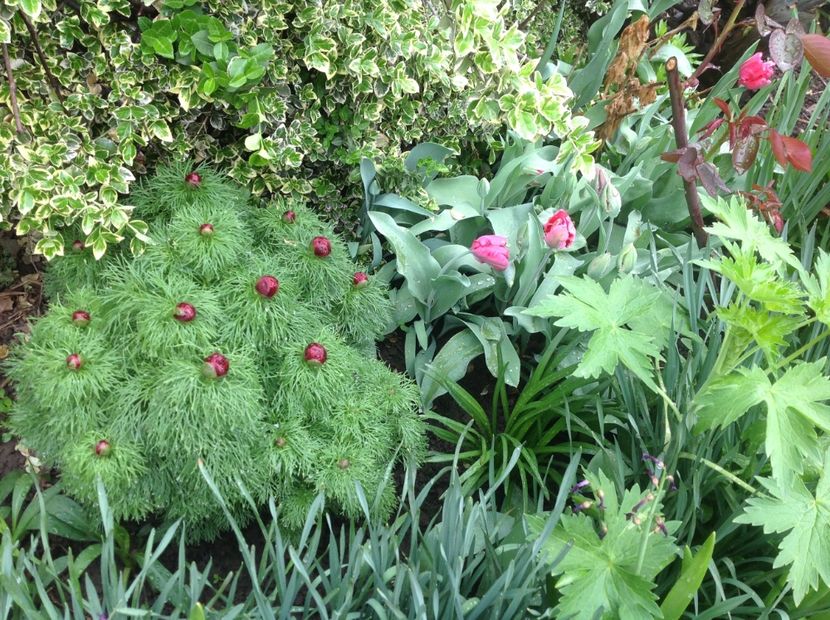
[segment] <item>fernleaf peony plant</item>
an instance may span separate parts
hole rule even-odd
[[[209,169],[192,170],[185,164],[165,168],[134,196],[138,210],[155,223],[154,242],[141,257],[109,256],[97,263],[83,244],[55,262],[46,279],[52,302],[49,313],[33,324],[30,337],[17,347],[9,368],[19,394],[10,425],[47,463],[60,468],[66,489],[80,501],[95,505],[97,477],[102,479],[116,517],[139,518],[155,513],[170,519],[185,518],[192,539],[210,538],[227,522],[196,466],[202,460],[235,514],[244,521],[250,510],[236,483],[238,478],[260,504],[275,494],[285,523],[299,526],[313,498],[322,490],[332,506],[350,517],[361,515],[355,483],[370,497],[384,487],[383,507],[391,509],[395,498],[390,486],[380,484],[399,458],[420,455],[425,435],[416,410],[419,394],[414,384],[375,359],[374,341],[387,327],[391,308],[383,286],[350,263],[345,245],[303,205],[277,202],[258,208],[249,206],[245,195]]]

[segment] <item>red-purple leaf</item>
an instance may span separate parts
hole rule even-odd
[[[746,135],[739,137],[732,151],[732,164],[734,169],[740,174],[746,172],[752,165],[756,158],[759,146],[759,139],[756,134],[750,133]]]
[[[706,162],[701,164],[697,168],[698,176],[704,188],[710,196],[716,196],[719,191],[726,193],[731,193],[730,189],[721,178],[717,169],[712,163]]]
[[[805,172],[812,172],[812,154],[808,145],[797,138],[782,136],[783,143],[786,149],[787,158],[795,169]]]
[[[663,161],[674,163],[677,163],[682,155],[685,151],[685,147],[684,149],[678,149],[667,152],[661,154],[660,157]]]
[[[725,116],[727,120],[732,121],[732,116],[730,108],[727,102],[719,98],[713,98],[713,102],[721,109]]]
[[[698,175],[697,170],[698,162],[699,164],[702,160],[696,148],[690,145],[682,154],[678,161],[678,172],[685,181],[694,182]]]
[[[800,36],[804,51],[804,55],[818,74],[825,78],[830,77],[830,39],[824,36],[816,34],[805,34]]]
[[[770,131],[769,138],[773,153],[776,159],[781,166],[786,168],[788,163],[798,170],[805,172],[812,172],[812,154],[808,145],[799,139],[781,135],[780,133],[773,129]]]
[[[783,167],[787,167],[787,162],[786,149],[783,142],[783,136],[775,130],[771,128],[769,138],[773,154],[777,162]]]

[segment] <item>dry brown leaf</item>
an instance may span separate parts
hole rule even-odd
[[[7,358],[9,353],[9,349],[7,345],[0,345],[0,360],[6,359]]]
[[[607,73],[604,88],[606,93],[615,86],[623,86],[628,78],[636,68],[648,40],[650,23],[647,16],[643,15],[639,20],[626,27],[621,36],[617,54],[610,66]]]
[[[12,310],[14,305],[13,302],[12,297],[8,295],[2,295],[0,298],[0,313],[8,312]]]

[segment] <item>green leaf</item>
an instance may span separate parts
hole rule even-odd
[[[807,291],[809,296],[807,304],[815,313],[817,320],[830,327],[830,255],[819,247],[819,256],[815,263],[814,270],[815,275],[810,275],[803,278],[804,286]]]
[[[24,12],[31,18],[36,19],[40,15],[41,11],[41,0],[19,0],[19,5]]]
[[[665,598],[661,606],[664,620],[678,620],[690,603],[698,590],[704,578],[713,554],[717,534],[713,531],[695,555],[692,556],[689,548],[685,546],[683,566],[681,573],[674,585]]]
[[[757,218],[754,214],[740,199],[732,197],[727,201],[721,198],[714,199],[707,197],[703,197],[704,206],[721,220],[706,229],[710,233],[724,239],[736,240],[742,243],[744,251],[755,250],[778,271],[782,271],[784,265],[788,265],[800,271],[802,266],[793,253],[788,243],[782,239],[771,234],[769,226]]]
[[[658,389],[652,379],[653,368],[652,359],[658,357],[662,343],[656,341],[654,329],[649,329],[649,325],[665,323],[664,312],[666,307],[656,303],[661,295],[660,291],[646,282],[627,274],[612,283],[607,295],[601,285],[588,277],[560,276],[559,281],[568,293],[551,297],[525,312],[535,316],[561,316],[554,324],[561,327],[571,327],[583,332],[593,332],[582,360],[574,374],[581,377],[597,377],[603,373],[612,373],[620,362],[652,389]]]
[[[5,19],[0,18],[0,44],[7,44],[11,42],[11,29],[9,24]]]
[[[789,566],[788,582],[792,588],[796,606],[800,603],[809,590],[819,590],[819,580],[830,587],[830,485],[830,451],[824,455],[824,467],[814,493],[809,490],[802,479],[797,478],[784,482],[773,479],[759,479],[771,496],[752,497],[748,501],[744,513],[734,520],[738,523],[746,523],[762,527],[765,533],[787,533],[779,544],[779,553],[772,567]]]
[[[436,379],[432,377],[444,377],[451,381],[459,381],[465,376],[469,363],[483,353],[483,348],[478,339],[468,328],[451,337],[441,349],[429,365],[428,370],[421,383],[421,395],[425,410],[429,409],[434,399],[447,392]]]
[[[554,531],[543,543],[543,551],[550,560],[565,552],[563,559],[553,566],[553,576],[560,576],[555,585],[561,594],[555,617],[579,620],[592,620],[596,618],[662,618],[660,609],[655,602],[654,579],[677,555],[673,537],[652,531],[653,524],[647,522],[643,515],[642,523],[637,524],[627,516],[644,497],[638,486],[626,491],[620,502],[613,483],[600,471],[598,475],[586,474],[597,502],[599,490],[603,493],[603,526],[608,529],[601,538],[593,519],[584,513],[563,515]],[[545,528],[545,518],[537,516],[529,516],[528,525],[532,537],[538,537]],[[638,572],[637,567],[642,543],[646,545],[643,563]],[[677,528],[677,523],[665,523],[669,533]]]
[[[825,363],[823,359],[812,363],[800,363],[790,368],[773,385],[761,368],[742,369],[713,381],[694,399],[698,417],[698,429],[724,426],[738,419],[751,407],[764,402],[767,408],[766,450],[773,467],[773,473],[776,478],[788,478],[791,473],[799,474],[804,470],[805,462],[818,462],[820,458],[819,445],[815,427],[830,433],[830,407],[821,402],[830,399],[830,380],[822,375]]]
[[[384,236],[394,248],[397,260],[397,270],[406,280],[407,286],[415,297],[426,305],[433,290],[432,282],[438,275],[440,267],[437,261],[432,257],[428,248],[416,237],[407,230],[397,225],[392,217],[382,212],[370,212],[369,216],[377,231]]]

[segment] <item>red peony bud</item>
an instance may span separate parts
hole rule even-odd
[[[84,310],[77,310],[72,313],[71,319],[73,323],[77,325],[82,327],[88,325],[91,319],[90,313]]]
[[[202,179],[201,180],[201,175],[196,172],[191,172],[185,175],[185,182],[190,186],[194,188],[199,187],[201,183]]]
[[[183,302],[176,305],[173,315],[174,318],[179,321],[184,323],[189,322],[195,319],[197,314],[196,308],[193,305]]]
[[[75,371],[79,370],[83,366],[83,361],[80,355],[76,353],[73,353],[66,357],[66,364],[68,369]]]
[[[338,461],[338,467],[343,470],[348,469],[350,466],[350,461],[347,459],[343,458]]]
[[[104,457],[108,456],[111,450],[111,444],[106,440],[102,439],[96,443],[94,450],[96,455],[100,457]]]
[[[296,218],[296,213],[292,210],[287,210],[282,214],[282,218],[283,222],[291,224],[295,222]]]
[[[365,287],[368,283],[368,277],[366,273],[362,272],[356,272],[353,277],[353,286],[360,288]]]
[[[331,252],[331,244],[328,238],[324,236],[317,236],[312,239],[311,247],[315,255],[322,258],[329,256]]]
[[[256,291],[261,295],[269,299],[276,295],[279,289],[279,283],[278,279],[270,275],[264,275],[258,279],[255,285]]]
[[[229,362],[227,358],[218,352],[210,355],[204,359],[204,364],[203,371],[205,375],[210,378],[219,378],[223,377],[228,373],[229,367]]]
[[[72,245],[73,250],[77,252],[82,252],[85,248],[85,244],[80,240],[75,240]]]
[[[305,350],[304,354],[304,358],[307,363],[311,365],[320,366],[326,362],[327,358],[327,352],[324,346],[316,342],[308,345]]]
[[[203,223],[199,228],[199,233],[204,236],[208,236],[214,234],[214,228],[212,224],[208,223]]]

